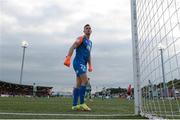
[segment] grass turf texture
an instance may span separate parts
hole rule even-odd
[[[105,99],[107,100],[96,99],[95,98],[93,102],[88,101],[85,103],[92,108],[92,111],[88,112],[82,111],[73,111],[71,110],[72,104],[72,99],[70,98],[59,98],[61,97],[55,98],[35,98],[15,97],[0,97],[0,118],[45,118],[49,119],[54,118],[65,118],[69,119],[74,118],[72,119],[86,118],[90,119],[91,118],[99,118],[103,119],[108,118],[108,119],[119,118],[124,119],[122,118],[139,119],[143,117],[133,115],[134,113],[134,102],[132,101],[128,101],[124,99]],[[32,115],[28,115],[2,114],[3,113],[32,113]]]

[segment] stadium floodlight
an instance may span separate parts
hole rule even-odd
[[[163,84],[163,97],[166,97],[167,95],[166,89],[165,76],[164,64],[163,51],[165,48],[165,46],[164,45],[160,43],[158,46],[159,51],[160,49],[161,61],[161,66],[162,64],[161,68],[162,66],[162,70]]]
[[[165,46],[163,44],[159,43],[157,47],[158,47],[159,50],[164,50],[165,48]]]
[[[24,61],[25,53],[25,48],[27,48],[29,44],[28,43],[27,41],[22,41],[21,46],[23,48],[23,52],[22,63],[21,67],[20,80],[20,84],[22,84],[22,80],[23,72]]]
[[[29,44],[28,43],[27,41],[22,41],[21,45],[23,48],[27,48]]]

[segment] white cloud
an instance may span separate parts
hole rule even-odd
[[[3,3],[4,1],[3,5],[3,9],[7,9],[6,8],[8,9],[12,11],[10,12],[13,12],[17,15],[21,15],[25,17],[28,16],[38,16],[42,14],[43,14],[42,8],[48,6],[50,2],[49,0],[48,1],[46,0],[24,0],[20,2],[19,0],[4,0]]]
[[[9,19],[5,19],[2,23],[4,27],[2,28],[8,32],[20,33],[43,34],[47,34],[52,35],[55,33],[66,33],[68,28],[74,25],[78,24],[82,21],[85,21],[81,25],[81,29],[84,23],[92,23],[92,26],[94,26],[94,30],[95,36],[98,36],[97,40],[101,42],[110,40],[104,39],[102,35],[98,35],[99,34],[104,34],[103,30],[104,31],[110,31],[112,35],[108,35],[109,39],[116,41],[118,40],[123,41],[128,38],[130,29],[130,25],[128,20],[126,19],[130,19],[130,15],[129,8],[125,6],[129,5],[129,2],[123,2],[118,0],[114,0],[113,2],[109,1],[97,0],[99,1],[94,0],[90,1],[72,0],[60,0],[62,1],[57,0],[53,1],[47,0],[26,0],[19,2],[16,0],[8,0],[4,4],[3,12],[5,17]],[[58,15],[51,17],[42,16],[47,12],[42,10],[49,8],[51,5],[53,10],[53,5],[59,6],[59,9],[64,9],[63,13],[60,12],[58,16]],[[39,24],[33,24],[34,20],[30,21],[29,20],[29,24],[22,24],[26,20],[25,18],[27,17],[31,19],[39,18]],[[96,29],[99,29],[98,33],[96,35]],[[9,24],[10,19],[13,24]],[[63,16],[60,14],[66,14]],[[52,12],[48,14],[53,14]],[[118,7],[121,6],[121,9]],[[23,15],[23,19],[21,19],[22,17]],[[121,31],[126,31],[124,32]]]
[[[0,11],[0,25],[2,26],[3,25],[7,25],[11,26],[15,24],[17,24],[17,19],[15,17],[11,16],[8,15],[3,13]]]
[[[16,46],[21,43],[20,39],[25,39],[31,44],[27,49],[25,69],[26,72],[24,76],[24,83],[30,84],[35,81],[36,83],[54,86],[58,89],[71,90],[71,88],[75,82],[74,73],[73,68],[69,69],[65,68],[63,65],[64,58],[70,46],[74,41],[76,37],[82,34],[84,24],[88,23],[92,25],[93,32],[91,38],[93,42],[93,52],[92,50],[95,72],[91,74],[89,74],[95,82],[91,84],[98,86],[100,88],[103,86],[114,86],[118,87],[132,82],[132,76],[128,74],[131,69],[130,55],[131,49],[129,49],[131,42],[130,37],[130,14],[129,1],[123,0],[115,0],[111,1],[99,0],[24,0],[20,2],[19,0],[3,0],[3,7],[0,12],[2,13],[0,17],[3,33],[3,39],[1,45],[5,46],[1,49],[8,52],[3,53],[3,59],[5,62],[8,58],[9,62],[14,61],[10,64],[6,63],[3,67],[3,78],[0,79],[8,80],[12,81],[14,76],[19,77],[19,74],[15,68],[19,70],[17,63],[20,63],[21,57],[19,54],[21,53],[19,46]],[[10,68],[11,70],[12,76],[8,76]],[[2,43],[10,43],[12,45],[3,44]],[[6,64],[9,69],[6,69]],[[109,84],[110,81],[113,84]],[[112,69],[108,68],[112,67]]]

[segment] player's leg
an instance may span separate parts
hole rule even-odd
[[[90,111],[91,109],[85,104],[84,99],[86,88],[86,86],[88,78],[86,73],[84,73],[80,75],[81,82],[80,91],[80,104],[83,109],[86,110]]]
[[[87,98],[89,101],[89,89],[87,92]]]
[[[88,91],[86,86],[85,97],[84,99],[85,101],[88,100]]]
[[[76,74],[76,85],[73,90],[73,103],[72,110],[77,110],[78,106],[77,108],[78,104],[77,106],[79,95],[79,88],[81,84],[81,80],[79,76],[78,70],[79,68],[79,64],[78,66],[77,62],[75,58],[73,61],[73,67]]]
[[[80,104],[83,104],[84,103],[84,99],[86,88],[87,78],[87,74],[85,73],[81,75],[80,76],[81,81],[80,92]]]
[[[85,92],[85,96],[84,100],[85,102],[88,98],[88,94],[86,90]]]
[[[81,84],[81,80],[80,77],[77,76],[76,79],[76,85],[74,89],[73,90],[73,105],[72,109],[74,110],[78,110],[79,108],[78,104],[77,106],[79,95],[79,89]]]
[[[88,95],[88,99],[91,99],[91,94],[89,90]]]
[[[88,90],[86,90],[85,95],[85,101],[89,99],[89,94]],[[87,89],[87,88],[86,87],[86,89]]]
[[[93,102],[92,97],[91,91],[90,89],[89,95],[89,99],[92,103]]]

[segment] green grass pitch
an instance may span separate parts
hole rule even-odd
[[[134,104],[133,100],[129,101],[125,99],[121,99],[117,98],[101,100],[100,98],[94,99],[93,98],[94,102],[86,101],[87,105],[91,107],[92,111],[88,112],[82,111],[73,111],[71,110],[72,104],[72,99],[70,98],[63,98],[59,97],[49,98],[35,98],[15,97],[0,97],[0,118],[4,118],[2,119],[9,118],[9,119],[16,118],[25,118],[29,119],[33,118],[35,119],[42,118],[46,119],[57,118],[76,119],[85,118],[90,119],[94,118],[109,119],[117,118],[122,119],[126,118],[129,119],[139,119],[143,117],[133,115],[135,114],[134,113]]]

